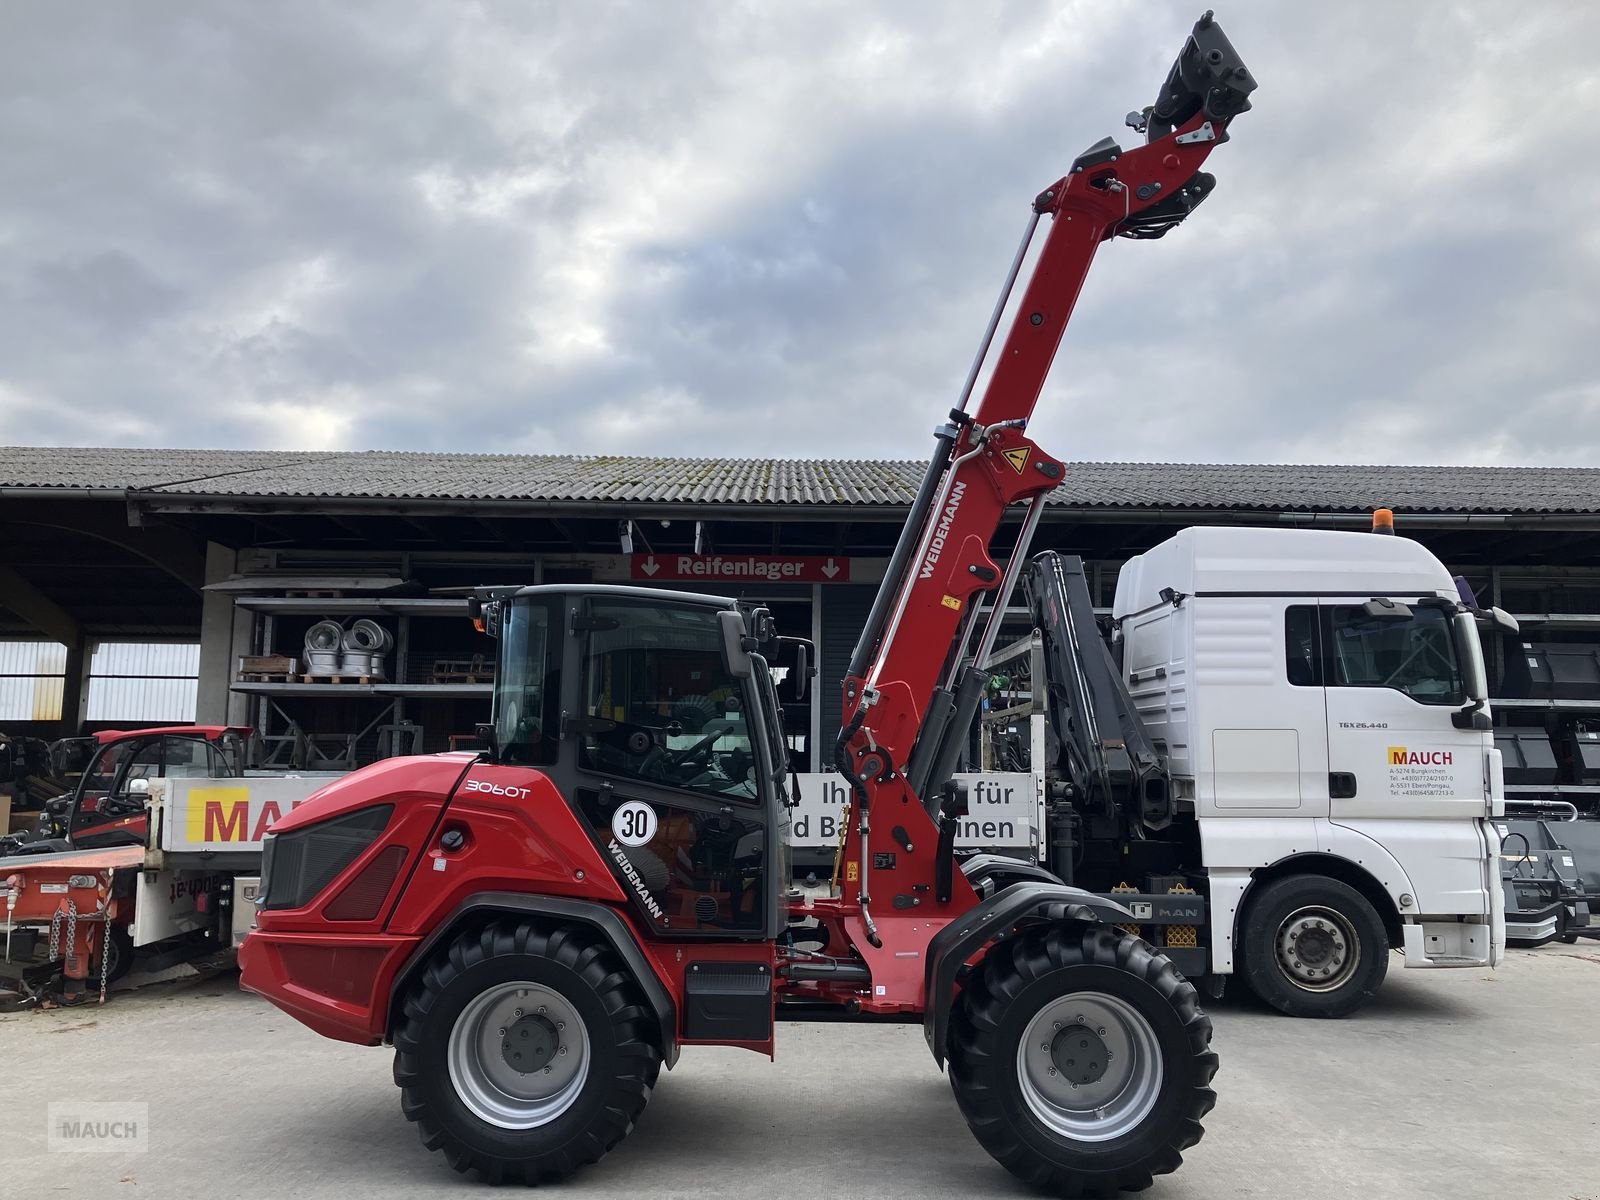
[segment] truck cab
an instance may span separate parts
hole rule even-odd
[[[1254,900],[1273,882],[1301,875],[1335,881],[1367,900],[1409,967],[1495,965],[1503,954],[1504,924],[1491,819],[1504,813],[1501,761],[1493,743],[1474,611],[1463,605],[1451,573],[1424,547],[1409,539],[1352,532],[1217,527],[1188,529],[1130,561],[1119,574],[1113,610],[1124,680],[1145,727],[1167,761],[1176,801],[1197,823],[1214,918],[1210,970],[1221,975],[1245,968],[1238,953]],[[1326,988],[1357,966],[1350,959],[1357,933],[1334,907],[1308,902],[1285,914],[1270,935],[1281,972],[1306,989]]]

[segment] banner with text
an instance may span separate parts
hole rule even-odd
[[[847,583],[851,581],[851,560],[844,556],[739,555],[650,553],[630,555],[629,560],[630,579],[647,582],[800,582]]]
[[[965,848],[1029,848],[1035,844],[1035,777],[1027,773],[962,773],[955,777],[968,785],[969,815],[961,820],[956,845]],[[790,845],[799,848],[833,848],[839,841],[844,811],[849,795],[849,784],[838,773],[808,773],[799,775],[801,803],[792,811]],[[874,820],[888,819],[874,807]]]

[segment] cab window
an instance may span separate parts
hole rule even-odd
[[[1369,617],[1361,606],[1341,605],[1326,608],[1325,636],[1327,649],[1326,682],[1328,686],[1387,688],[1397,690],[1424,704],[1458,706],[1465,703],[1465,692],[1447,612],[1439,607],[1416,606],[1406,618]]]
[[[214,762],[215,754],[208,742],[201,738],[183,737],[165,737],[163,772],[167,777],[186,778],[199,778],[216,777],[220,772],[218,764]]]
[[[646,602],[595,600],[588,607],[582,664],[583,713],[578,746],[580,765],[586,769],[737,801],[755,802],[759,795],[755,754],[759,741],[747,725],[743,686],[723,666],[716,610],[710,607],[657,605]]]
[[[502,610],[500,637],[502,643],[495,683],[494,723],[501,761],[533,765],[548,765],[557,761],[560,693],[559,646],[550,636],[555,612],[553,604],[543,600],[506,602]]]
[[[1317,623],[1317,608],[1313,605],[1290,605],[1286,611],[1285,627],[1286,673],[1287,681],[1293,686],[1320,686],[1322,682]]]

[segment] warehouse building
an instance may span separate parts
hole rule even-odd
[[[460,742],[488,712],[490,643],[470,627],[458,588],[484,584],[572,581],[628,582],[732,593],[768,601],[785,630],[810,635],[820,647],[821,683],[804,718],[806,759],[838,718],[837,682],[922,471],[922,463],[413,453],[0,448],[0,730],[55,736],[82,728],[193,717],[255,726],[274,762],[331,765]],[[1525,640],[1580,648],[1557,666],[1596,675],[1591,695],[1579,684],[1499,709],[1502,724],[1583,723],[1586,703],[1600,709],[1600,672],[1587,648],[1600,641],[1600,469],[1077,463],[1052,497],[1034,546],[1082,554],[1092,565],[1098,603],[1109,606],[1117,565],[1187,525],[1216,523],[1363,529],[1377,506],[1393,507],[1402,533],[1422,541],[1469,581],[1479,599],[1521,615]],[[374,675],[306,680],[305,636],[316,622],[374,619],[393,641]],[[241,678],[240,658],[295,659],[293,666],[259,662]]]

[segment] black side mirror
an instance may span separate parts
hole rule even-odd
[[[780,701],[798,703],[804,701],[808,693],[810,680],[815,673],[815,668],[812,664],[814,648],[809,640],[790,637],[779,637],[778,656],[773,666],[783,668],[786,673],[778,690]]]
[[[1412,609],[1404,603],[1381,597],[1368,600],[1362,607],[1364,615],[1369,618],[1381,620],[1410,620],[1413,615]]]
[[[483,745],[482,755],[487,762],[494,763],[500,761],[499,750],[496,729],[493,723],[476,723],[474,731],[476,736]]]

